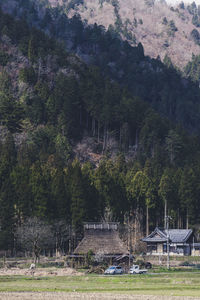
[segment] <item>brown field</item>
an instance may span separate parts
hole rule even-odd
[[[55,299],[64,300],[191,300],[200,299],[199,297],[185,297],[163,296],[147,296],[139,295],[121,294],[117,294],[103,293],[105,294],[93,293],[90,294],[86,293],[50,293],[46,292],[42,293],[26,293],[22,292],[20,293],[0,293],[0,300],[37,300],[57,300]]]

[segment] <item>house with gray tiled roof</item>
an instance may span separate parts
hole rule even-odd
[[[191,255],[191,253],[194,241],[194,237],[193,230],[189,229],[168,229],[170,230],[163,229],[156,227],[154,231],[148,236],[141,240],[147,244],[147,254],[152,255],[166,255],[167,253],[167,245],[168,233],[169,235],[169,249],[170,255]]]

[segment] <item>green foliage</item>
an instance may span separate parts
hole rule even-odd
[[[71,209],[72,223],[73,225],[76,229],[77,230],[81,231],[83,224],[84,219],[85,221],[85,213],[86,215],[85,206],[86,197],[85,199],[85,192],[83,184],[82,175],[80,165],[78,161],[75,161],[71,171],[72,172],[71,177],[70,183],[71,203]]]
[[[145,4],[149,7],[153,7],[154,6],[155,0],[145,0]]]
[[[86,256],[88,266],[92,265],[94,260],[93,255],[94,257],[94,254],[92,250],[89,250]]]
[[[200,81],[200,57],[198,54],[197,56],[193,55],[192,60],[189,62],[188,63],[185,68],[184,72],[186,75],[186,76],[190,77],[193,81],[198,82]]]
[[[36,82],[37,78],[34,70],[33,67],[25,67],[27,68],[20,69],[19,74],[19,80],[23,82],[27,83],[31,85],[34,85]]]
[[[199,30],[194,29],[190,32],[192,33],[190,34],[194,41],[197,45],[200,45],[200,35],[198,31]]]
[[[119,39],[119,34],[126,35],[132,45],[136,44],[135,36],[130,33],[129,26],[129,22],[121,20],[118,10],[118,2],[113,2],[117,23],[115,27],[110,26],[109,30],[106,32],[104,27],[95,25],[89,26],[85,26],[78,15],[68,19],[62,7],[51,8],[42,6],[45,3],[41,3],[41,7],[45,9],[44,17],[39,20],[33,11],[37,11],[37,15],[39,15],[37,4],[27,2],[27,7],[25,13],[30,12],[30,17],[22,17],[23,21],[13,22],[11,17],[2,17],[1,29],[6,25],[12,41],[22,49],[24,55],[29,55],[29,62],[36,64],[34,67],[35,72],[42,70],[37,65],[43,66],[49,65],[50,56],[54,62],[53,66],[54,70],[59,66],[64,67],[69,65],[68,55],[63,49],[67,46],[70,38],[71,49],[75,52],[81,52],[89,56],[92,63],[100,67],[103,74],[121,85],[127,87],[133,96],[137,96],[150,103],[158,111],[164,115],[180,123],[190,130],[198,127],[200,123],[198,119],[192,116],[200,109],[197,106],[188,104],[192,101],[193,104],[198,102],[198,91],[196,90],[191,93],[185,87],[180,74],[176,72],[167,71],[160,61],[144,57],[143,48],[139,42],[138,47],[132,47],[127,43]],[[65,113],[60,113],[54,110],[56,98],[51,94],[48,99],[40,99],[33,97],[34,101],[30,101],[38,112],[31,120],[35,119],[35,124],[48,120],[53,119],[54,124],[59,120],[61,128],[65,122]],[[25,22],[25,18],[31,27],[33,23],[47,32],[51,33],[51,37],[58,39],[63,43],[60,44],[40,31],[36,29],[30,29]],[[82,128],[79,124],[77,113],[74,124],[79,125],[73,129],[73,136],[78,135]],[[174,34],[176,30],[176,27],[172,20],[168,24],[169,35]],[[78,101],[76,102],[79,107],[79,114],[83,115],[83,105]],[[23,11],[24,7],[17,12],[19,20]],[[72,128],[65,125],[65,130],[70,134]],[[76,66],[76,72],[88,73]],[[167,108],[173,102],[174,107],[173,112]],[[32,113],[29,105],[27,112],[30,118]],[[170,96],[166,96],[166,90],[170,90]],[[40,72],[38,72],[36,77],[40,78]],[[48,109],[45,111],[43,105]],[[74,112],[78,112],[77,107]],[[168,43],[164,44],[167,48]],[[38,58],[41,62],[39,65]],[[45,82],[47,78],[43,78]],[[81,90],[79,96],[81,96]]]
[[[183,144],[181,140],[181,138],[174,130],[170,130],[168,134],[168,135],[165,140],[166,144],[166,149],[168,153],[170,160],[171,163],[174,163],[175,159],[177,159],[177,157],[180,157],[181,149],[182,151]]]
[[[23,114],[23,110],[22,106],[11,97],[11,95],[7,95],[2,92],[0,92],[0,124],[6,127],[12,133],[21,131],[21,125]]]
[[[69,224],[71,220],[70,209],[70,202],[71,200],[70,195],[69,188],[66,183],[66,177],[63,169],[60,166],[56,169],[55,169],[51,177],[51,181],[50,186],[51,189],[50,194],[51,194],[49,204],[48,213],[50,217],[51,221],[53,219],[65,220]]]
[[[168,23],[168,21],[166,17],[164,17],[162,21],[163,26],[164,25],[167,25]]]
[[[5,52],[0,49],[0,65],[5,66],[8,62],[10,58],[10,55],[9,55]]]
[[[66,221],[67,225],[72,224],[76,234],[81,235],[83,221],[100,221],[107,209],[114,220],[123,222],[125,214],[139,211],[146,219],[148,208],[150,229],[157,224],[163,225],[164,202],[168,202],[168,209],[173,218],[174,225],[184,223],[188,212],[190,225],[195,224],[200,218],[199,211],[199,185],[198,174],[200,167],[200,145],[198,136],[189,136],[181,126],[177,126],[173,122],[184,125],[190,132],[199,133],[200,124],[199,90],[197,84],[181,76],[174,68],[170,58],[166,56],[163,62],[145,57],[143,47],[140,42],[137,47],[132,47],[118,38],[120,32],[129,37],[131,43],[135,42],[133,36],[129,36],[129,20],[124,23],[118,16],[119,2],[112,2],[117,18],[116,28],[110,26],[108,31],[96,25],[84,27],[78,15],[68,20],[59,9],[47,9],[45,17],[40,26],[55,37],[63,41],[62,45],[47,36],[38,30],[29,28],[24,21],[15,22],[9,17],[1,15],[0,30],[7,33],[11,39],[29,61],[27,66],[20,67],[18,83],[11,74],[7,74],[4,67],[0,75],[0,120],[3,131],[0,147],[0,202],[2,209],[0,220],[3,229],[0,236],[1,248],[13,248],[13,230],[27,218],[36,216],[50,223]],[[92,136],[98,154],[106,154],[97,167],[87,162],[74,160],[74,146],[84,137]],[[72,54],[68,54],[63,47],[67,36],[71,36],[72,49],[84,49],[96,66],[87,66]],[[199,56],[194,56],[184,72],[195,81],[199,81]],[[167,23],[172,33],[176,31],[175,24],[171,21]],[[116,151],[123,152],[113,157],[113,143]],[[33,9],[29,22],[36,17]],[[8,62],[3,53],[3,63]],[[3,139],[7,133],[9,138]],[[14,136],[17,146],[15,150]]]
[[[179,192],[180,202],[182,210],[186,212],[185,213],[189,219],[190,222],[196,218],[197,218],[196,209],[200,208],[199,207],[199,205],[198,196],[200,187],[199,183],[198,176],[195,169],[188,166],[188,167],[184,168],[180,181]]]
[[[14,207],[15,213],[17,219],[17,223],[20,224],[22,220],[26,218],[27,216],[31,216],[33,209],[33,201],[30,184],[29,185],[30,171],[28,166],[23,166],[18,164],[13,169],[10,174],[11,180],[15,193],[15,203]]]
[[[83,0],[71,0],[69,1],[68,1],[66,9],[69,11],[69,10],[74,9],[76,5],[83,4]]]
[[[0,156],[0,207],[1,205],[0,216],[1,227],[0,238],[0,247],[6,249],[12,249],[13,245],[13,241],[14,235],[13,237],[14,215],[14,205],[16,197],[15,193],[10,177],[10,173],[12,169],[16,163],[16,151],[13,138],[11,134],[9,133],[6,138],[5,144],[1,147]]]
[[[192,15],[195,15],[197,12],[197,7],[195,2],[192,2],[190,6],[189,4],[187,7],[188,12]]]
[[[174,36],[176,31],[178,31],[178,29],[175,25],[174,21],[172,20],[170,20],[168,24],[168,31],[167,29],[168,36]]]
[[[173,65],[171,60],[169,56],[167,55],[166,54],[163,60],[163,63],[169,68],[173,68]]]
[[[192,19],[192,24],[196,26],[196,27],[200,27],[200,19],[198,15],[196,14],[195,14]]]
[[[71,147],[65,135],[58,134],[55,139],[55,144],[56,154],[60,157],[63,162],[67,163],[68,159],[69,160],[71,153]]]
[[[183,1],[179,3],[179,8],[181,9],[185,9],[185,6]]]
[[[48,181],[49,179],[47,174],[43,171],[39,162],[37,162],[31,166],[30,175],[30,186],[33,199],[33,213],[32,211],[33,216],[35,216],[39,218],[43,218],[47,215],[47,211],[49,196]]]

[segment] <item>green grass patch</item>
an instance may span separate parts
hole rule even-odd
[[[53,292],[57,291],[62,292],[80,292],[85,293],[96,292],[127,293],[131,293],[147,295],[160,295],[191,296],[200,296],[200,273],[186,272],[177,272],[173,271],[173,272],[155,274],[137,275],[113,276],[100,276],[96,275],[74,276],[50,277],[39,277],[17,276],[0,276],[0,292]]]

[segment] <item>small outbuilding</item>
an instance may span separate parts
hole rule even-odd
[[[154,231],[148,236],[141,240],[147,244],[147,255],[167,255],[167,241],[169,237],[169,254],[172,255],[191,255],[191,252],[193,247],[194,241],[194,237],[193,230],[189,229],[168,229],[170,230],[163,229],[156,227]]]

